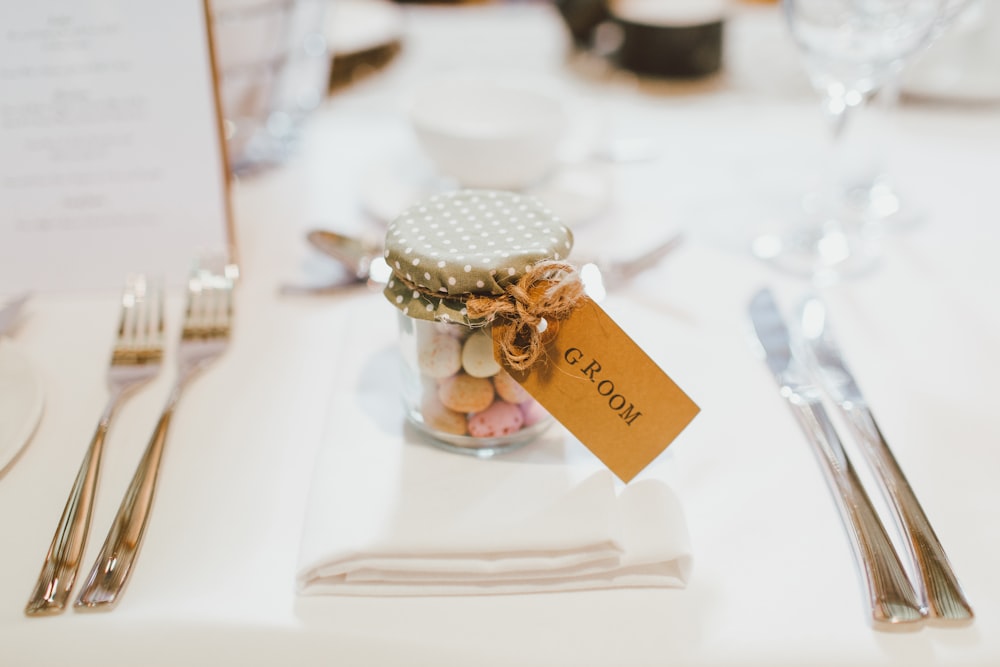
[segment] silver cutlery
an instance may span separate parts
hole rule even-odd
[[[312,229],[306,235],[307,242],[315,249],[341,263],[356,280],[362,282],[367,281],[371,275],[372,263],[382,258],[382,246],[371,237],[355,237],[335,232],[325,229]]]
[[[807,349],[821,384],[838,408],[871,468],[878,472],[875,476],[894,511],[921,577],[917,590],[932,616],[952,620],[969,620],[974,615],[943,548],[919,502],[876,422],[870,408],[833,337],[824,304],[819,298],[811,297],[804,301],[800,309],[802,328]]]
[[[63,610],[73,587],[87,540],[104,445],[112,418],[125,399],[157,375],[162,365],[163,345],[163,303],[161,287],[142,276],[128,277],[121,301],[120,322],[107,376],[109,396],[95,432],[81,464],[54,535],[37,582],[24,611],[29,616],[56,614]]]
[[[823,405],[820,391],[811,381],[807,369],[794,352],[792,337],[769,290],[762,290],[753,297],[748,310],[766,362],[780,388],[781,393],[816,452],[836,502],[853,548],[858,566],[866,585],[872,621],[877,625],[919,622],[926,614],[883,525],[863,488]]]
[[[324,285],[303,285],[287,284],[281,286],[280,293],[287,295],[313,295],[336,294],[362,286],[382,287],[391,277],[391,270],[383,259],[381,246],[372,239],[354,237],[323,229],[313,229],[307,235],[307,241],[316,249],[339,262],[349,273],[348,281]],[[651,268],[683,243],[683,235],[675,234],[635,257],[614,260],[586,259],[576,261],[586,279],[599,284],[601,289],[614,289],[626,283],[640,273]]]
[[[123,499],[105,542],[75,604],[77,608],[110,608],[119,598],[133,568],[150,516],[159,469],[171,419],[184,389],[195,375],[219,357],[228,346],[233,312],[233,281],[219,261],[219,266],[197,268],[189,280],[186,311],[177,356],[177,376],[154,432]]]
[[[12,329],[24,305],[30,297],[30,293],[26,292],[17,296],[0,307],[0,336],[2,336]]]
[[[606,261],[598,260],[584,261],[579,263],[581,267],[594,266],[599,273],[604,287],[610,289],[614,289],[627,283],[640,274],[656,266],[662,259],[682,245],[685,237],[678,233],[654,245],[650,248],[636,256],[624,259]]]

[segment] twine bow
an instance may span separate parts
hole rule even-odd
[[[573,265],[553,260],[538,262],[516,282],[506,287],[505,294],[498,296],[471,295],[465,303],[470,318],[481,319],[492,324],[498,336],[499,349],[509,367],[519,371],[528,369],[537,361],[545,345],[558,331],[558,322],[567,318],[586,296],[582,282]]]

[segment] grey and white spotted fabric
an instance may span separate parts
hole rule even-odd
[[[386,297],[406,315],[419,319],[471,323],[465,314],[464,298],[471,294],[500,295],[506,286],[517,281],[532,265],[542,260],[565,260],[573,245],[572,232],[537,199],[509,192],[477,190],[461,190],[433,196],[408,208],[388,226],[385,244],[385,258],[394,273],[384,291]]]

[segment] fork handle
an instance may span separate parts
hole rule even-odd
[[[956,621],[971,620],[974,615],[970,604],[966,598],[944,550],[918,500],[894,456],[869,409],[862,405],[839,402],[840,406],[849,426],[863,445],[862,450],[872,466],[879,473],[877,477],[895,512],[910,546],[914,560],[922,575],[930,614],[936,617]]]
[[[842,519],[855,552],[857,563],[865,581],[873,621],[878,625],[916,622],[922,619],[925,612],[881,521],[863,488],[843,448],[832,423],[823,406],[817,402],[800,402],[789,400],[789,404],[803,429],[815,447],[841,514]]]
[[[50,615],[60,613],[64,608],[74,585],[88,536],[104,444],[112,416],[121,398],[119,393],[110,398],[79,469],[51,543],[34,589],[25,608],[25,614],[29,616]]]
[[[153,499],[164,446],[175,406],[177,391],[175,390],[164,409],[120,506],[100,553],[75,603],[76,608],[111,609],[128,580],[147,525]]]

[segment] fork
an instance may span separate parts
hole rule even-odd
[[[75,607],[88,609],[111,608],[118,599],[131,573],[150,515],[160,465],[170,423],[183,390],[193,377],[223,353],[228,344],[233,310],[232,302],[233,280],[227,270],[218,271],[206,268],[196,269],[189,280],[185,318],[177,355],[178,372],[173,387],[145,452],[139,463],[99,555],[75,603]]]
[[[26,616],[57,614],[63,610],[73,587],[87,540],[104,444],[113,415],[129,395],[157,375],[162,364],[163,346],[163,310],[162,287],[141,276],[130,276],[123,291],[119,326],[107,376],[109,398],[76,477],[35,587],[25,608]]]

